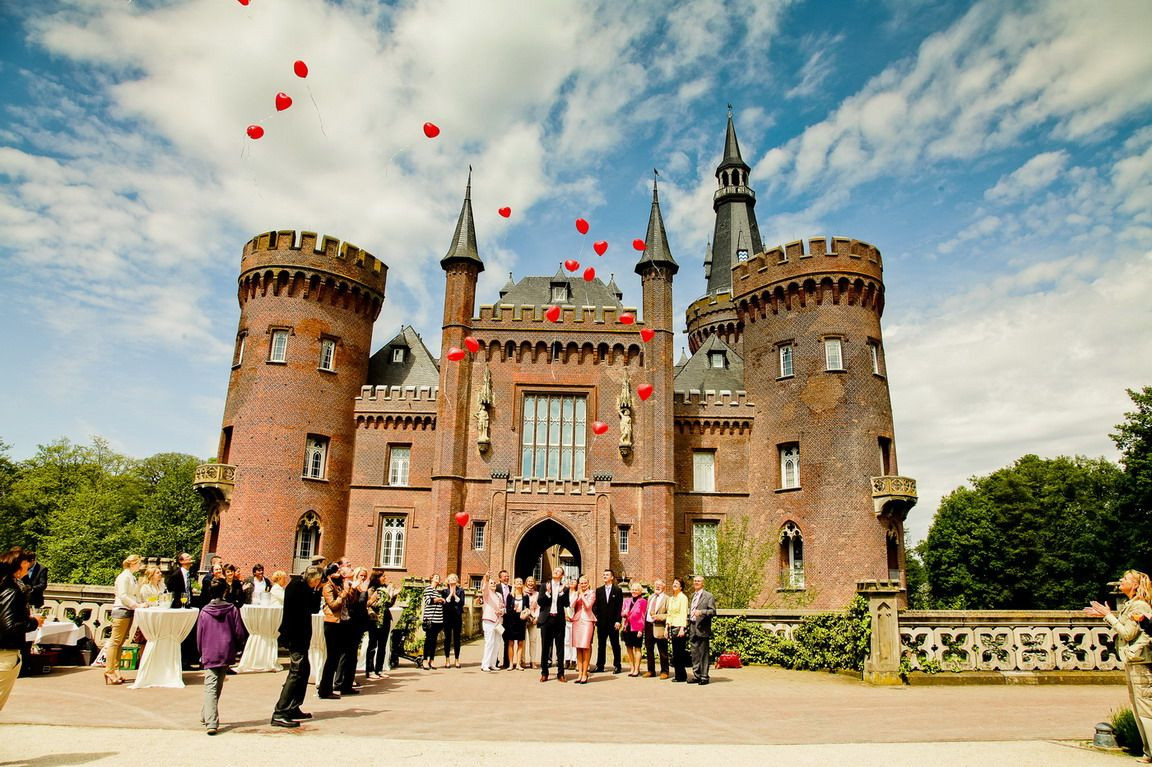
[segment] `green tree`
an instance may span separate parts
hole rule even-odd
[[[715,546],[712,551],[697,551],[686,556],[695,557],[696,561],[703,564],[703,572],[708,575],[708,588],[716,599],[719,608],[743,609],[760,606],[756,602],[764,587],[764,574],[778,541],[765,539],[753,530],[747,515],[740,514],[727,517],[717,528]],[[681,563],[681,571],[690,573],[694,571],[694,562],[690,559]]]
[[[198,557],[201,548],[209,510],[193,487],[195,468],[204,461],[194,456],[177,453],[160,453],[139,461],[135,466],[133,472],[143,485],[144,496],[137,515],[133,546],[143,554],[158,556],[174,556],[182,551],[187,551]]]
[[[923,555],[924,541],[914,547],[908,546],[906,540],[905,545],[906,557],[905,570],[908,603],[909,609],[930,609],[930,590],[927,571],[923,563]]]
[[[11,446],[0,439],[0,547],[6,549],[14,545],[26,545],[24,529],[24,520],[13,503],[12,496],[12,487],[19,475],[19,467],[10,457],[9,453]]]
[[[1117,466],[1104,459],[1058,457],[1050,460],[1028,455],[987,476],[972,478],[972,487],[960,487],[943,499],[922,550],[931,596],[935,602],[958,603],[972,608],[1073,609],[1105,594],[1107,582],[1113,579],[1124,551],[1119,539],[1116,493],[1121,474]]]
[[[1123,568],[1133,567],[1146,572],[1152,572],[1152,500],[1152,386],[1146,386],[1141,391],[1127,390],[1136,410],[1125,414],[1125,419],[1110,436],[1121,453],[1122,476],[1118,485],[1119,517],[1123,532],[1123,544],[1126,554],[1123,560]]]

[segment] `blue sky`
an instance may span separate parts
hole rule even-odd
[[[0,436],[22,458],[53,438],[103,436],[131,456],[174,450],[210,456],[215,449],[236,322],[235,280],[244,241],[268,229],[312,229],[358,244],[390,265],[387,303],[375,329],[378,346],[409,321],[429,340],[438,332],[442,279],[438,263],[450,240],[470,163],[484,276],[479,301],[490,302],[508,275],[552,274],[563,259],[593,260],[599,274],[615,273],[629,303],[640,303],[631,240],[645,233],[653,166],[661,171],[661,199],[673,253],[682,266],[674,292],[680,310],[705,290],[702,266],[727,104],[732,103],[766,246],[814,235],[844,235],[872,242],[885,254],[887,298],[884,327],[901,473],[919,478],[922,502],[908,521],[913,536],[923,536],[940,495],[1025,453],[1115,455],[1107,434],[1129,405],[1124,389],[1152,384],[1152,252],[1152,6],[1145,2],[1078,3],[798,2],[779,0],[652,2],[416,2],[384,5],[366,0],[190,0],[70,0],[0,7],[0,307],[7,345]],[[276,114],[272,97],[283,89],[295,102]],[[255,143],[243,131],[258,121],[268,133]],[[572,228],[577,215],[593,223],[586,239]],[[602,260],[589,250],[595,238],[611,242]],[[443,128],[434,141],[420,133],[425,120]],[[297,58],[310,64],[306,81],[291,73]]]

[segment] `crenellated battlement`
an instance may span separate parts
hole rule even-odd
[[[361,387],[361,393],[356,399],[358,410],[362,407],[362,403],[435,403],[438,398],[438,387],[424,386],[380,386],[366,385]]]
[[[533,305],[486,304],[480,306],[478,317],[474,318],[474,327],[498,329],[517,323],[537,325],[554,329],[561,328],[566,331],[581,330],[594,330],[599,333],[613,328],[633,333],[643,326],[636,307],[625,307],[618,309],[614,307],[561,305],[561,318],[554,324],[544,314],[555,304]],[[619,315],[630,313],[637,320],[632,324],[619,323]]]
[[[674,405],[679,406],[693,406],[699,408],[754,408],[753,403],[748,400],[747,392],[743,390],[712,390],[688,389],[688,390],[674,390]]]
[[[371,290],[383,293],[388,267],[370,253],[355,245],[326,235],[322,237],[311,231],[279,230],[259,234],[245,244],[242,254],[241,273],[279,267],[302,267],[326,271],[360,283]]]

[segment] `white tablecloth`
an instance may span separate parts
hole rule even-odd
[[[176,609],[148,608],[135,610],[135,621],[147,640],[133,687],[137,689],[148,687],[164,687],[183,688],[182,673],[181,642],[194,629],[199,609]]]
[[[312,616],[312,635],[308,653],[308,657],[310,665],[312,683],[318,685],[320,680],[327,654],[324,636],[324,627],[323,612],[318,612]]]
[[[244,605],[241,610],[242,619],[249,635],[241,660],[236,668],[237,672],[262,671],[277,672],[281,670],[278,660],[278,645],[277,640],[279,627],[283,614],[283,607],[249,605]]]
[[[26,633],[26,641],[38,644],[64,645],[73,646],[77,644],[79,640],[85,636],[84,629],[69,621],[61,622],[45,622],[38,630]]]

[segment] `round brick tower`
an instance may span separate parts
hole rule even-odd
[[[206,534],[204,551],[245,566],[263,562],[269,573],[278,568],[297,573],[306,554],[338,557],[343,553],[355,434],[354,404],[367,375],[373,324],[383,303],[387,267],[358,247],[310,232],[279,231],[260,234],[243,247],[238,294],[241,313],[223,421],[217,468],[202,466],[197,477],[197,487],[216,499],[217,507]]]
[[[904,560],[903,520],[915,500],[915,482],[898,476],[889,390],[885,372],[880,320],[884,304],[881,256],[876,248],[858,240],[813,238],[806,244],[799,241],[771,249],[732,267],[732,296],[743,330],[745,376],[749,397],[756,407],[756,426],[770,443],[751,454],[751,475],[765,478],[754,490],[754,506],[764,509],[779,542],[780,590],[802,590],[823,605],[843,605],[852,597],[858,580],[901,578]]]

